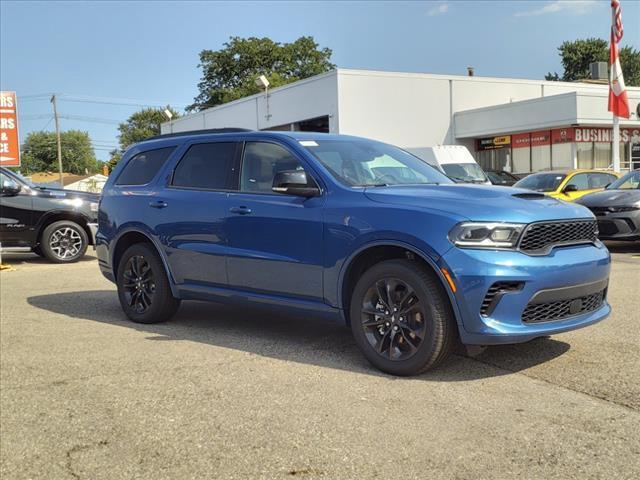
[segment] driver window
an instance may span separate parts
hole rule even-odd
[[[567,185],[575,185],[578,191],[585,190],[589,190],[588,178],[588,174],[584,173],[574,175],[568,182]]]
[[[276,144],[264,142],[246,142],[243,158],[241,178],[241,191],[251,193],[272,193],[273,180],[276,174],[282,171],[289,170],[303,170],[302,166],[298,160],[284,148]]]

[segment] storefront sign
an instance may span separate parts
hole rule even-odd
[[[477,141],[477,151],[497,149],[505,147],[511,145],[511,136],[507,135],[505,136],[501,136],[479,139]]]
[[[20,166],[20,156],[18,131],[17,108],[16,96],[15,92],[0,92],[0,165],[5,166]]]
[[[556,129],[551,131],[551,143],[554,144],[563,143],[567,143],[575,141],[575,128],[563,128],[561,129]]]
[[[511,136],[512,142],[512,148],[529,148],[530,146],[531,138],[530,133],[524,133],[522,134],[514,134]]]
[[[612,142],[613,132],[611,128],[587,127],[575,127],[575,142],[597,142],[608,143]],[[620,141],[626,143],[633,139],[640,139],[640,129],[636,128],[620,128]]]
[[[550,133],[549,129],[544,131],[531,132],[531,147],[550,145]]]

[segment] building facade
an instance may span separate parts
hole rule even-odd
[[[420,156],[426,147],[444,144],[465,145],[484,168],[506,169],[519,173],[561,168],[608,168],[611,164],[612,115],[607,110],[608,86],[590,83],[551,82],[547,81],[337,69],[333,71],[271,90],[268,95],[258,94],[183,117],[162,125],[162,133],[214,128],[239,127],[261,130],[297,130],[359,135],[398,145]],[[623,169],[640,168],[640,121],[639,116],[640,88],[627,88],[632,116],[629,120],[621,119],[621,164]]]

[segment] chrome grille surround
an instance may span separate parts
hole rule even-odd
[[[576,245],[597,242],[598,232],[597,221],[594,219],[574,219],[572,220],[550,221],[537,222],[529,224],[524,230],[518,243],[518,250],[529,255],[546,255],[556,246]]]

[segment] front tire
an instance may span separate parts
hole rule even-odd
[[[85,255],[88,244],[88,237],[83,227],[75,222],[66,220],[53,222],[44,229],[39,247],[42,256],[55,263],[69,263],[76,262]]]
[[[125,314],[134,322],[148,324],[163,322],[169,320],[176,312],[180,304],[180,300],[173,297],[163,263],[154,248],[147,244],[142,243],[133,245],[126,250],[120,259],[117,272],[117,286],[120,303]]]
[[[447,294],[435,274],[413,261],[405,260],[387,260],[375,265],[365,272],[357,283],[352,294],[350,310],[351,328],[356,342],[367,359],[379,369],[390,374],[403,376],[419,374],[438,365],[450,354],[455,344],[456,325]]]

